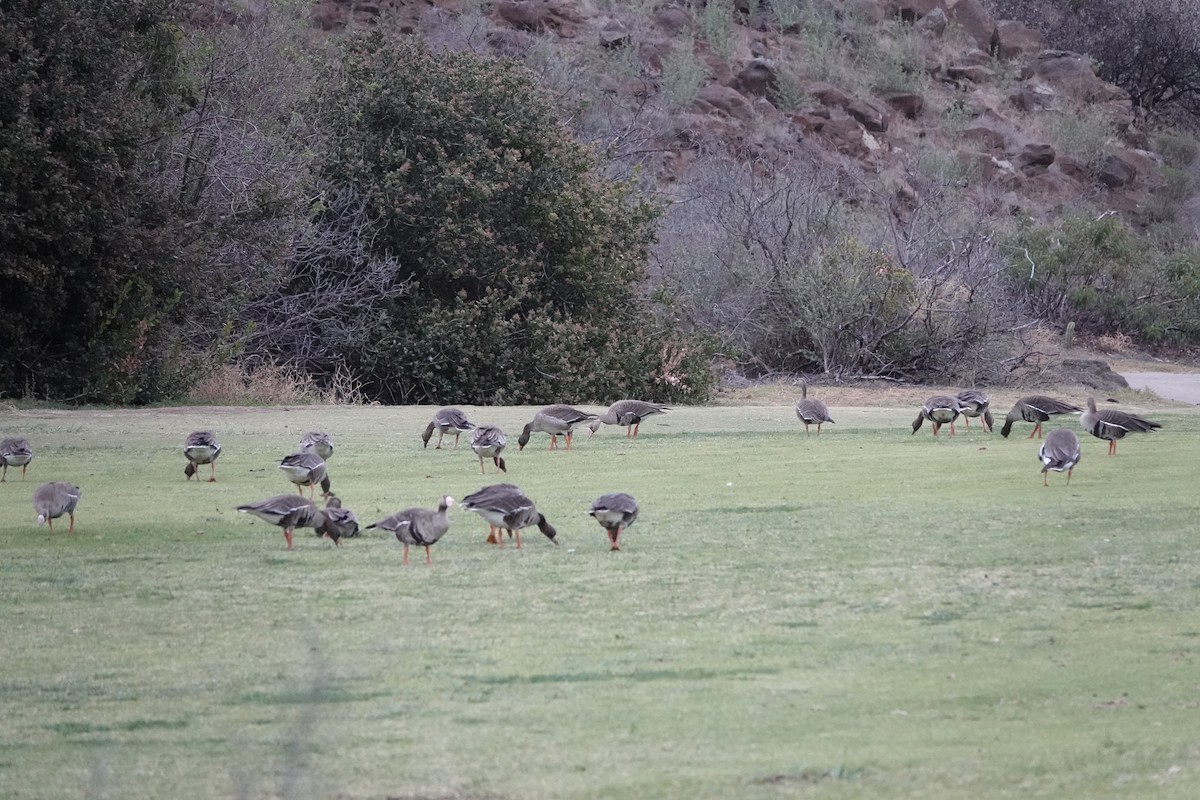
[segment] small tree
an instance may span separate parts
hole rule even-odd
[[[378,347],[361,355],[368,390],[390,401],[526,402],[627,396],[703,398],[710,380],[701,352],[685,342],[668,322],[659,322],[640,290],[658,209],[634,196],[632,183],[607,181],[597,174],[591,151],[573,141],[522,68],[510,61],[486,59],[470,52],[434,53],[418,42],[392,44],[377,34],[350,40],[339,70],[324,81],[315,110],[330,139],[320,168],[323,179],[336,186],[357,187],[375,231],[372,252],[397,259],[411,277],[411,292],[393,301],[377,327]],[[661,349],[678,344],[688,355],[684,380],[667,381]]]
[[[179,297],[171,249],[161,233],[170,223],[170,212],[144,180],[146,142],[157,141],[169,123],[175,88],[175,38],[165,0],[115,0],[101,4],[78,0],[12,0],[0,12],[0,164],[0,366],[0,391],[90,401],[125,402],[148,399],[157,369],[156,341],[165,314]]]

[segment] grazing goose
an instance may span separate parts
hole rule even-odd
[[[336,545],[340,545],[340,539],[358,536],[360,532],[357,518],[353,511],[343,508],[340,498],[330,495],[327,500],[325,508],[322,512],[325,518],[325,524],[317,530],[317,534],[332,540]]]
[[[499,427],[491,425],[483,425],[475,428],[472,434],[471,448],[480,457],[481,473],[484,474],[484,459],[490,457],[501,472],[506,472],[506,462],[500,455],[506,445],[506,438],[503,432]]]
[[[1115,455],[1116,451],[1117,441],[1132,432],[1139,433],[1148,433],[1163,426],[1130,413],[1115,409],[1106,409],[1098,411],[1093,396],[1087,399],[1087,410],[1081,415],[1080,424],[1091,435],[1109,442],[1108,455]]]
[[[533,432],[543,432],[551,435],[549,450],[557,449],[557,435],[563,435],[566,442],[566,449],[570,450],[574,431],[580,424],[598,419],[598,415],[582,411],[571,406],[562,404],[554,404],[538,411],[531,422],[526,424],[518,440],[519,450],[523,450]]]
[[[330,483],[325,463],[316,453],[310,452],[294,453],[286,457],[281,461],[279,468],[285,471],[288,480],[297,485],[298,491],[302,496],[302,486],[310,486],[310,499],[314,496],[315,486],[320,483],[324,496],[328,497],[330,493]]]
[[[1080,412],[1082,409],[1069,403],[1045,396],[1032,395],[1020,398],[1006,416],[1005,423],[1001,431],[1002,437],[1008,437],[1014,422],[1020,420],[1035,423],[1035,427],[1028,438],[1032,439],[1036,433],[1039,439],[1042,435],[1042,423],[1049,420],[1051,416],[1067,413]]]
[[[520,529],[535,526],[557,546],[557,532],[536,508],[532,500],[513,484],[498,484],[486,487],[464,498],[462,502],[462,508],[478,513],[490,525],[489,543],[495,542],[503,547],[503,532],[507,530],[511,538],[515,536],[517,549],[521,548]],[[498,531],[500,535],[493,541],[493,532]]]
[[[612,493],[603,495],[594,501],[588,513],[596,519],[606,531],[611,544],[610,551],[620,551],[619,539],[622,532],[633,525],[639,513],[637,501],[631,495],[624,493]]]
[[[315,452],[323,461],[328,461],[334,452],[334,443],[328,433],[321,431],[313,431],[305,434],[299,442],[298,448],[299,452]]]
[[[293,532],[296,527],[313,527],[321,533],[327,521],[323,512],[317,508],[310,499],[286,494],[282,494],[257,502],[238,506],[236,510],[241,513],[248,513],[283,529],[283,533],[288,550],[293,549]]]
[[[422,435],[423,446],[427,448],[430,439],[435,429],[439,432],[439,437],[435,449],[441,449],[442,439],[445,434],[453,432],[455,436],[454,449],[458,448],[459,436],[463,433],[474,430],[476,426],[468,420],[464,412],[457,408],[442,408],[436,412],[432,420],[428,425]]]
[[[1081,448],[1078,438],[1071,430],[1063,428],[1051,430],[1047,435],[1039,450],[1038,458],[1042,463],[1043,485],[1047,486],[1047,471],[1051,470],[1059,472],[1067,471],[1067,484],[1069,484],[1073,467],[1079,463],[1081,455]]]
[[[969,418],[980,418],[986,432],[991,432],[993,425],[993,416],[990,410],[990,400],[985,393],[973,389],[969,389],[958,393],[957,397],[959,413],[964,417],[964,424],[969,431]]]
[[[4,471],[0,475],[0,483],[5,480],[8,467],[20,466],[22,470],[22,480],[24,480],[26,468],[33,456],[33,452],[28,440],[22,437],[9,437],[0,441],[0,465]]]
[[[215,473],[215,463],[221,452],[221,445],[213,432],[209,431],[197,431],[188,435],[185,441],[184,454],[188,461],[184,471],[186,480],[190,480],[192,476],[197,474],[198,466],[206,464],[210,465],[210,477],[207,482],[216,482]]]
[[[38,515],[38,525],[48,524],[51,534],[53,534],[53,519],[60,517],[64,514],[69,514],[70,520],[68,534],[73,533],[74,523],[74,511],[82,493],[79,487],[67,482],[53,482],[40,485],[33,494],[33,507]]]
[[[936,395],[928,398],[923,405],[918,415],[912,424],[914,436],[927,418],[932,424],[933,435],[937,437],[941,425],[949,423],[952,437],[955,433],[954,422],[960,412],[957,398],[945,395]]]
[[[637,437],[641,421],[650,416],[671,410],[669,406],[637,400],[629,399],[614,402],[604,413],[590,423],[589,428],[593,436],[602,424],[626,426],[627,430],[626,438]]]
[[[475,511],[477,506],[484,504],[491,499],[493,495],[514,492],[520,493],[521,489],[516,485],[509,483],[500,483],[487,486],[464,498],[461,503],[462,508]],[[498,526],[489,520],[489,531],[487,543],[492,544],[502,543],[503,526]]]
[[[409,545],[423,546],[426,551],[427,563],[431,563],[430,546],[437,542],[447,531],[449,527],[448,509],[453,505],[454,499],[447,494],[441,498],[438,509],[410,508],[367,526],[368,529],[379,528],[392,532],[404,546],[403,564],[407,564]]]
[[[795,410],[798,417],[805,427],[807,437],[809,433],[809,426],[813,424],[817,425],[817,432],[819,436],[822,423],[835,424],[830,415],[824,402],[817,399],[811,399],[807,397],[807,382],[801,380],[802,398],[796,402]]]

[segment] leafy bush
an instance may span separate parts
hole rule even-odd
[[[662,91],[668,106],[677,109],[686,108],[692,104],[708,76],[707,69],[694,53],[694,41],[690,35],[681,37],[675,42],[670,53],[663,59],[662,70]]]
[[[333,185],[355,187],[366,202],[374,233],[372,252],[396,259],[411,276],[411,291],[391,301],[376,323],[374,347],[359,354],[357,365],[368,393],[389,401],[515,403],[612,398],[631,395],[669,399],[704,399],[712,384],[702,353],[668,321],[658,320],[639,289],[659,209],[635,196],[632,183],[607,181],[597,174],[592,152],[573,141],[518,64],[461,53],[433,53],[418,42],[390,43],[378,34],[349,40],[340,69],[324,80],[315,110],[329,136],[320,176]],[[677,384],[667,380],[660,354],[680,350],[692,357]]]
[[[148,383],[170,379],[170,371],[158,369],[164,321],[181,296],[174,266],[177,256],[163,234],[171,225],[171,209],[142,179],[149,155],[145,143],[159,141],[174,108],[176,40],[165,0],[116,0],[104,4],[76,0],[16,0],[4,4],[0,37],[0,161],[0,342],[0,393],[119,403],[150,400]]]

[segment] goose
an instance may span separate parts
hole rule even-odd
[[[519,450],[523,450],[533,432],[543,432],[551,435],[549,450],[557,449],[557,435],[563,435],[566,442],[566,450],[570,449],[575,428],[585,422],[589,422],[598,418],[597,414],[582,411],[571,406],[562,404],[554,404],[538,411],[531,422],[526,424],[518,440]]]
[[[969,418],[980,418],[986,432],[991,432],[993,425],[993,416],[990,410],[990,399],[986,394],[974,389],[968,389],[957,394],[958,408],[959,412],[964,418],[964,424],[969,431]]]
[[[604,413],[590,423],[589,428],[592,433],[588,435],[594,435],[602,424],[626,426],[627,430],[626,437],[633,438],[637,436],[641,421],[650,416],[667,412],[671,408],[665,405],[630,399],[615,401]]]
[[[1039,439],[1042,435],[1042,423],[1049,420],[1051,416],[1060,414],[1080,412],[1082,409],[1066,402],[1045,396],[1034,395],[1019,398],[1006,416],[1005,423],[1001,430],[1002,437],[1008,437],[1014,422],[1020,420],[1035,423],[1035,427],[1028,438],[1032,439],[1036,433]]]
[[[404,546],[403,564],[408,564],[408,551],[410,545],[423,546],[426,551],[427,563],[431,563],[430,549],[449,529],[448,509],[453,506],[454,501],[451,496],[445,494],[441,499],[437,509],[419,508],[410,508],[368,525],[367,529],[379,528],[392,532]]]
[[[337,496],[331,495],[327,499],[325,508],[322,512],[325,518],[325,523],[322,527],[317,529],[317,533],[332,540],[335,544],[340,546],[340,539],[358,536],[360,532],[357,518],[354,512],[344,508],[341,501]]]
[[[523,491],[517,486],[510,483],[500,483],[487,486],[463,498],[461,504],[464,509],[476,511],[476,507],[487,502],[493,495],[514,492],[519,493]],[[489,520],[489,533],[486,541],[490,544],[500,544],[504,526],[498,526]]]
[[[496,543],[503,547],[503,532],[508,531],[511,538],[515,535],[516,547],[521,548],[520,530],[534,525],[557,546],[557,531],[536,508],[532,500],[513,484],[499,484],[486,487],[462,499],[462,508],[478,513],[490,525],[489,543]],[[501,534],[493,539],[495,530]]]
[[[67,482],[50,482],[40,486],[35,490],[32,501],[33,507],[38,515],[38,523],[39,527],[44,523],[49,525],[50,533],[53,534],[53,519],[60,517],[64,514],[68,514],[70,519],[68,534],[73,533],[74,525],[74,511],[83,491],[79,487]]]
[[[1115,409],[1097,410],[1094,397],[1089,397],[1087,401],[1087,410],[1081,415],[1080,424],[1091,435],[1109,442],[1108,455],[1116,455],[1117,441],[1132,432],[1139,433],[1147,433],[1162,427],[1161,425],[1130,413]]]
[[[313,431],[305,434],[301,439],[298,445],[299,452],[315,452],[323,461],[328,461],[334,452],[334,443],[329,434],[323,431]]]
[[[928,398],[923,405],[918,415],[912,424],[913,434],[914,436],[927,418],[932,424],[933,435],[937,437],[941,425],[949,423],[952,437],[955,433],[954,422],[960,412],[957,398],[945,395],[936,395]]]
[[[1038,457],[1042,463],[1043,485],[1047,486],[1047,471],[1051,470],[1059,472],[1067,471],[1067,486],[1069,484],[1073,467],[1079,463],[1081,455],[1081,447],[1077,436],[1070,429],[1059,428],[1050,431],[1039,449]]]
[[[499,427],[491,425],[483,425],[475,428],[472,434],[471,448],[479,456],[482,475],[484,471],[484,459],[489,456],[501,472],[506,472],[506,462],[500,455],[506,445],[506,438],[503,432]]]
[[[27,466],[33,456],[33,452],[28,440],[22,437],[9,437],[0,441],[0,464],[3,470],[0,474],[0,483],[5,480],[7,472],[9,466],[22,468],[22,480],[24,480]]]
[[[302,452],[287,456],[279,463],[279,468],[285,471],[288,480],[297,485],[298,491],[302,496],[302,486],[310,486],[310,498],[314,497],[315,485],[320,484],[324,496],[328,497],[330,493],[330,483],[325,463],[315,452]]]
[[[830,415],[824,402],[817,399],[811,399],[807,397],[807,382],[801,380],[802,398],[796,402],[795,410],[798,417],[805,427],[807,437],[809,433],[809,426],[813,424],[817,426],[818,437],[823,423],[835,424]]]
[[[198,466],[206,464],[210,465],[210,477],[208,482],[216,482],[215,473],[215,462],[221,452],[222,447],[214,433],[210,431],[198,431],[190,434],[185,438],[184,454],[188,461],[184,471],[186,480],[190,480],[197,472]]]
[[[639,513],[639,508],[636,499],[627,493],[609,493],[601,496],[594,501],[588,513],[596,519],[606,531],[611,545],[610,551],[620,551],[619,540],[621,533],[633,525]]]
[[[326,517],[310,499],[286,494],[281,494],[258,502],[240,505],[235,509],[240,513],[248,513],[283,529],[283,533],[288,551],[293,549],[293,532],[296,527],[312,527],[321,532],[326,524]]]
[[[441,449],[442,439],[445,434],[453,432],[455,436],[454,448],[457,449],[459,441],[459,436],[463,433],[474,430],[476,426],[468,420],[464,412],[457,408],[442,408],[436,412],[432,420],[428,425],[422,435],[423,446],[427,448],[430,439],[435,429],[440,433],[435,449]]]

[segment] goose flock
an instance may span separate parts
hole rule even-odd
[[[295,452],[283,458],[278,465],[299,494],[283,494],[235,507],[239,511],[281,527],[288,550],[294,548],[294,529],[309,527],[335,544],[361,533],[358,519],[333,492],[326,462],[334,455],[334,442],[327,432],[315,431],[304,434]],[[1035,424],[1028,438],[1043,437],[1043,423],[1058,415],[1080,414],[1080,424],[1087,433],[1109,443],[1108,455],[1116,455],[1117,441],[1131,433],[1149,433],[1163,426],[1120,409],[1098,409],[1094,397],[1087,398],[1086,409],[1042,394],[1020,397],[1007,414],[1000,435],[1008,437],[1017,421]],[[586,423],[592,436],[605,424],[625,427],[627,439],[637,438],[642,421],[670,410],[669,406],[632,399],[616,401],[600,415],[559,403],[538,410],[523,429],[517,443],[522,450],[537,432],[550,436],[548,450],[557,450],[560,435],[569,451],[575,430]],[[506,535],[521,549],[521,530],[535,527],[555,545],[559,544],[558,533],[523,490],[511,483],[496,483],[463,497],[461,507],[478,514],[489,526],[487,542],[503,547]],[[453,497],[443,494],[436,508],[408,508],[365,526],[364,530],[387,530],[404,547],[403,563],[407,564],[409,545],[424,547],[427,562],[431,562],[430,548],[450,530],[449,510],[456,503]],[[455,450],[462,434],[470,433],[470,448],[478,457],[483,475],[489,458],[498,472],[508,472],[502,453],[508,443],[503,430],[494,425],[475,425],[460,408],[439,408],[421,436],[425,448],[436,430],[439,434],[435,449],[442,449],[443,437],[453,433]],[[992,432],[993,420],[988,395],[972,388],[952,395],[932,395],[924,402],[911,426],[914,436],[928,420],[935,438],[946,424],[954,437],[957,417],[979,420],[985,432]],[[620,551],[620,536],[636,522],[640,506],[632,495],[616,491],[596,498],[588,512],[606,531],[611,551]],[[69,516],[68,534],[74,532],[76,507],[83,493],[79,486],[57,480],[40,485],[32,495],[39,526]],[[1067,485],[1081,456],[1080,438],[1070,429],[1056,428],[1048,432],[1037,451],[1045,486],[1049,471],[1067,472]],[[209,466],[208,482],[216,482],[216,464],[223,447],[212,430],[189,433],[184,442],[185,479],[200,478],[200,467]],[[0,439],[0,483],[6,480],[9,467],[20,467],[22,482],[35,453],[29,441],[21,436]],[[814,424],[819,437],[822,424],[835,424],[824,401],[809,397],[806,381],[794,409],[808,436]],[[326,505],[318,508],[314,492],[319,485]]]

